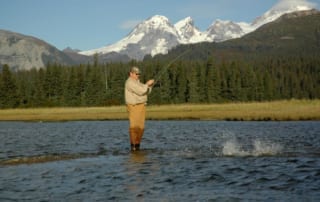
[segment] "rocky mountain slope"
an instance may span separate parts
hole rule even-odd
[[[257,18],[251,23],[226,21],[222,20],[215,20],[205,31],[201,31],[196,27],[192,18],[188,17],[174,24],[172,24],[166,16],[156,15],[140,23],[123,39],[111,45],[92,50],[78,52],[78,50],[73,50],[69,48],[62,51],[40,39],[30,36],[4,30],[0,30],[0,66],[7,63],[11,69],[27,69],[45,67],[46,64],[55,62],[68,65],[75,64],[92,62],[93,54],[99,54],[99,62],[127,62],[132,59],[141,60],[147,56],[152,56],[166,54],[171,50],[179,45],[186,44],[194,44],[202,42],[223,42],[228,40],[242,37],[252,32],[262,26],[277,19],[284,14],[299,11],[303,11],[311,9],[310,5],[301,5],[301,2],[292,1],[290,5],[277,4],[268,11]]]
[[[80,54],[87,55],[92,55],[96,53],[102,55],[114,52],[126,55],[133,59],[142,60],[147,55],[167,54],[169,50],[181,44],[190,44],[202,42],[220,42],[241,37],[255,30],[265,24],[273,21],[280,17],[281,15],[297,11],[311,10],[312,9],[311,5],[293,1],[289,5],[281,3],[281,1],[265,13],[257,18],[251,23],[226,21],[222,20],[216,20],[209,26],[207,30],[202,32],[197,29],[192,18],[188,17],[174,24],[172,24],[166,16],[156,15],[138,24],[128,36],[114,44],[91,50],[79,52]]]
[[[201,43],[190,45],[181,45],[169,51],[168,55],[158,55],[152,58],[161,61],[170,61],[174,58],[183,53],[188,52],[179,59],[188,60],[208,60],[208,58],[212,58],[216,61],[249,61],[254,63],[255,60],[261,60],[261,58],[265,58],[269,60],[273,58],[305,58],[302,60],[314,60],[319,58],[320,54],[320,11],[316,10],[308,10],[306,11],[299,11],[286,14],[275,20],[260,27],[254,31],[245,35],[240,38],[233,39],[218,43]],[[149,60],[150,58],[145,58]]]
[[[41,40],[31,36],[28,36],[4,30],[0,30],[0,64],[7,64],[12,69],[27,69],[44,67],[48,62],[54,63],[55,62],[62,64],[73,64],[74,62],[70,57],[57,49],[53,46]]]

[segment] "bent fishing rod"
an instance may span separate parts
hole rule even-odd
[[[158,74],[158,75],[155,79],[153,85],[153,86],[158,82],[159,82],[160,79],[168,68],[181,57],[187,53],[191,51],[191,49],[188,49],[186,50],[179,55],[168,63]]]

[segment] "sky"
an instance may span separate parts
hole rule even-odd
[[[194,21],[195,26],[201,31],[205,31],[215,20],[230,20],[236,22],[252,22],[255,18],[260,16],[281,1],[289,3],[293,1],[309,2],[316,5],[317,10],[320,8],[320,0],[162,0],[160,1],[154,0],[54,0],[1,0],[0,9],[0,29],[15,32],[26,35],[30,35],[43,40],[61,50],[67,47],[84,51],[98,48],[115,43],[128,35],[137,24],[155,15],[162,15],[167,17],[172,24],[190,16]]]

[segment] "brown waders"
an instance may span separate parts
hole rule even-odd
[[[144,132],[145,116],[145,104],[138,104],[134,105],[128,104],[127,106],[127,110],[129,115],[129,119],[130,125],[129,130],[131,149],[133,151],[135,151],[140,149],[140,143]]]

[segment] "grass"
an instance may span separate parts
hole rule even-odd
[[[147,106],[147,119],[152,120],[233,120],[256,121],[272,120],[276,121],[299,120],[320,120],[320,100],[282,100],[284,101],[262,102],[238,103],[210,104],[189,104],[167,105],[151,105]],[[126,106],[122,106],[100,107],[54,108],[43,108],[21,109],[4,109],[0,110],[0,121],[55,121],[90,120],[127,120]]]

